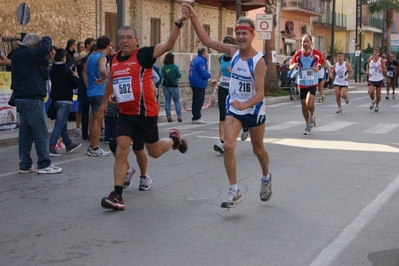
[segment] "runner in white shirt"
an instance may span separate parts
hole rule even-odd
[[[380,53],[379,48],[373,48],[373,57],[370,58],[366,67],[367,72],[369,75],[369,79],[368,83],[369,87],[369,94],[371,99],[370,110],[374,109],[375,112],[378,112],[379,108],[379,104],[381,99],[381,87],[382,89],[384,75],[387,73],[386,62],[385,60],[379,57]],[[376,98],[374,97],[376,93]],[[374,107],[375,104],[375,109]]]
[[[249,128],[253,150],[259,162],[261,170],[261,180],[260,199],[263,201],[269,201],[272,195],[272,177],[269,171],[269,155],[264,146],[265,121],[266,119],[264,97],[264,79],[266,68],[266,63],[262,54],[253,48],[252,42],[255,37],[255,24],[250,18],[244,17],[240,17],[235,26],[235,33],[237,45],[227,44],[212,39],[204,29],[195,12],[193,7],[186,3],[181,4],[190,10],[190,19],[196,33],[203,45],[226,54],[232,55],[231,68],[231,77],[229,85],[229,94],[226,100],[225,134],[224,151],[224,162],[230,185],[226,200],[222,202],[221,207],[226,208],[232,208],[243,199],[241,192],[238,188],[237,177],[237,163],[235,155],[235,149],[238,135],[242,128]]]
[[[344,61],[345,59],[345,54],[341,52],[339,52],[337,56],[338,62],[334,64],[331,71],[329,71],[330,78],[333,78],[335,73],[334,84],[334,86],[336,98],[336,102],[338,106],[338,109],[336,113],[341,113],[342,111],[341,102],[341,98],[345,99],[345,103],[347,104],[349,103],[349,99],[347,95],[349,80],[352,76],[354,72],[350,64]]]

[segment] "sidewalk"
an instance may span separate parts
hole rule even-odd
[[[18,145],[18,140],[19,128],[12,130],[8,130],[0,131],[0,147],[2,147],[14,145]],[[282,96],[280,97],[265,97],[266,105],[276,104],[277,103],[290,101],[290,96]],[[76,125],[75,121],[70,121],[72,122],[68,122],[68,127],[69,135],[72,137],[75,131]],[[158,121],[160,123],[167,121],[163,104],[161,110],[159,114]],[[350,81],[349,86],[349,91],[356,90],[356,86],[366,86],[366,83],[355,83],[354,81]],[[49,139],[52,132],[55,120],[47,119],[47,125],[49,133]],[[204,104],[207,108],[216,108],[209,104],[212,100],[208,94]],[[334,89],[325,89],[324,93],[327,95],[334,94]],[[174,121],[177,120],[176,114],[173,110],[172,114],[172,118]],[[186,106],[191,107],[191,101],[187,101]],[[316,99],[318,99],[318,92],[316,95]]]

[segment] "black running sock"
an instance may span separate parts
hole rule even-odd
[[[98,150],[99,147],[98,146],[95,148],[91,148],[94,150]]]
[[[179,139],[176,137],[173,136],[171,137],[173,141],[173,147],[176,147],[179,143]]]
[[[114,189],[118,196],[119,195],[122,199],[123,186],[114,186]]]

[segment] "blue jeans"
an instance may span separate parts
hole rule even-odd
[[[165,109],[166,115],[169,119],[171,116],[171,111],[170,113],[171,107],[171,98],[172,98],[175,105],[177,116],[181,118],[182,114],[181,113],[181,108],[180,99],[179,101],[180,95],[179,88],[177,87],[166,87],[164,86],[162,87],[165,99]]]
[[[24,170],[28,169],[34,164],[30,155],[33,142],[35,143],[36,153],[38,158],[37,167],[39,169],[45,168],[51,165],[51,161],[49,155],[49,150],[48,131],[46,121],[46,115],[45,106],[43,100],[35,99],[16,99],[16,106],[20,116],[19,143],[19,154],[20,160],[19,169]]]
[[[196,120],[201,119],[201,110],[204,103],[205,97],[205,91],[206,89],[195,87],[191,87],[193,95],[192,96],[192,116],[193,114],[192,120]]]
[[[57,113],[56,119],[54,125],[54,126],[49,142],[49,146],[52,147],[56,146],[59,136],[61,135],[63,141],[66,147],[70,147],[72,144],[72,142],[68,134],[68,130],[67,127],[68,123],[67,119],[70,112],[71,111],[72,103],[69,103],[57,101],[53,101],[52,103]]]

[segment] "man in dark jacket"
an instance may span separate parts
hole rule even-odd
[[[211,77],[210,72],[209,74],[207,63],[207,59],[208,55],[207,48],[203,46],[198,49],[198,55],[190,62],[189,80],[193,95],[192,96],[192,124],[203,124],[207,123],[201,119],[201,111],[205,98],[205,89],[206,91],[208,81]]]
[[[45,66],[46,64],[46,58],[52,50],[52,41],[50,37],[46,36],[41,39],[37,34],[32,33],[28,33],[24,38],[21,45],[15,51],[13,55],[11,70],[12,76],[12,85],[16,106],[20,116],[19,143],[19,154],[20,158],[19,171],[21,174],[36,172],[43,174],[60,173],[62,169],[51,164],[49,153],[48,131],[45,118],[46,113],[43,99],[47,96],[46,83],[47,71]],[[35,142],[35,146],[38,159],[37,164],[37,170],[33,163],[30,154],[33,142]]]
[[[49,142],[49,150],[50,156],[59,156],[61,155],[55,148],[60,134],[66,147],[67,153],[71,153],[82,145],[73,143],[68,134],[67,126],[68,122],[67,118],[71,110],[73,99],[73,90],[77,88],[79,84],[79,77],[75,65],[68,67],[66,64],[66,53],[65,49],[57,49],[54,58],[55,61],[50,71],[51,87],[51,93],[52,103],[57,113],[55,124]]]

